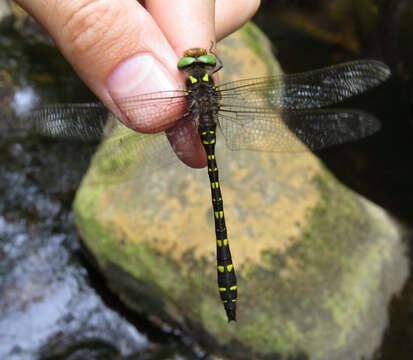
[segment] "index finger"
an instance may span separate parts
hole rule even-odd
[[[181,57],[186,50],[192,48],[200,47],[208,49],[216,42],[215,35],[215,0],[177,0],[173,1],[157,0],[151,0],[146,2],[147,9],[153,17],[177,55]],[[206,164],[206,155],[192,122],[191,121],[179,122],[174,128],[166,131],[169,141],[177,154],[183,162],[192,167],[204,167]]]

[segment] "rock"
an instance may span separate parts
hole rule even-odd
[[[207,169],[194,170],[177,163],[162,169],[162,164],[173,158],[162,135],[158,135],[155,140],[166,155],[156,164],[160,169],[142,170],[142,160],[132,145],[130,155],[119,159],[109,158],[106,165],[98,160],[123,146],[129,146],[129,139],[120,145],[114,138],[105,142],[96,156],[75,200],[76,221],[83,240],[94,256],[111,289],[131,308],[146,315],[155,322],[182,329],[196,339],[208,351],[234,359],[291,358],[307,357],[313,359],[357,359],[371,355],[379,343],[387,321],[386,307],[391,296],[400,289],[407,274],[407,262],[400,240],[400,231],[383,210],[340,184],[310,152],[279,154],[227,150],[221,137],[217,142],[217,155],[230,243],[239,286],[238,322],[228,324],[218,294],[216,280],[215,239]],[[268,75],[280,71],[270,52],[270,44],[252,24],[248,25],[219,44],[218,52],[224,63],[222,82],[243,78]],[[151,137],[135,136],[142,144]],[[143,144],[143,148],[150,156],[151,148]],[[111,173],[115,166],[117,181]]]

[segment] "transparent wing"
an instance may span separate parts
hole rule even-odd
[[[88,182],[89,185],[106,183],[111,184],[124,182],[138,178],[143,174],[147,174],[180,162],[172,148],[164,132],[153,134],[141,134],[131,130],[118,122],[116,126],[113,130],[113,135],[105,140],[97,152],[93,157],[91,162],[94,172]]]
[[[220,127],[228,146],[232,150],[239,150],[243,149],[260,151],[293,152],[304,151],[309,149],[318,150],[333,145],[356,140],[376,132],[380,127],[380,123],[374,116],[361,111],[349,109],[326,109],[328,110],[298,111],[291,111],[265,114],[261,113],[219,113]]]
[[[10,130],[27,135],[40,135],[55,138],[69,138],[83,140],[97,140],[106,134],[105,125],[109,113],[105,106],[101,103],[93,103],[65,104],[64,103],[47,105],[37,108],[22,116],[12,125]],[[134,119],[134,123],[142,124],[147,123],[162,124],[160,127],[173,123],[187,115],[185,112],[186,105],[184,91],[165,91],[118,99],[114,103],[122,108],[124,117]],[[155,132],[157,128],[151,129]]]
[[[100,103],[86,103],[82,104],[54,104],[35,109],[28,113],[17,119],[17,123],[11,128],[11,135],[15,132],[22,133],[22,135],[44,136],[59,139],[71,139],[91,141],[96,141],[102,138],[109,113],[107,109]]]
[[[323,107],[336,103],[344,99],[360,93],[379,84],[390,76],[390,69],[384,64],[375,60],[360,60],[336,65],[308,72],[235,81],[218,86],[218,90],[221,95],[221,109],[225,111],[242,112],[272,112],[274,107],[285,110],[300,110]]]
[[[131,119],[133,123],[137,125],[154,124],[158,124],[158,128],[154,127],[150,127],[154,133],[159,129],[172,124],[184,116],[188,115],[186,111],[186,98],[184,90],[176,90],[174,91],[166,91],[144,94],[132,97],[115,99],[115,103],[122,109],[122,113],[126,118]]]
[[[107,138],[92,159],[94,173],[89,179],[88,184],[123,182],[134,177],[139,177],[139,173],[145,171],[151,172],[170,165],[179,161],[168,141],[164,132],[156,134],[141,134],[131,130],[118,121],[107,109],[102,103],[87,103],[71,104],[63,103],[42,106],[18,118],[11,128],[7,130],[11,137],[15,131],[19,136],[24,135],[44,136],[59,139],[70,139],[88,141],[98,141]],[[138,120],[142,123],[149,121],[153,122],[162,121],[163,125],[176,123],[180,120],[185,121],[187,116],[185,96],[183,91],[166,91],[125,98],[116,99],[116,104],[122,107],[123,114]],[[89,154],[74,154],[75,157],[87,158]]]
[[[379,83],[389,76],[389,70],[384,64],[371,60],[364,60],[339,65],[301,74],[296,74],[236,81],[219,86],[219,92],[222,98],[219,114],[220,125],[230,149],[251,149],[265,151],[300,151],[306,148],[300,140],[312,149],[318,149],[329,145],[357,139],[373,132],[378,128],[378,122],[370,115],[353,110],[293,111],[328,105],[360,92]],[[109,182],[117,182],[128,177],[130,166],[136,167],[133,173],[159,169],[178,161],[164,133],[149,135],[138,134],[129,130],[116,121],[111,122],[111,126],[107,127],[107,118],[108,112],[102,103],[88,103],[86,104],[55,104],[36,109],[16,123],[17,129],[32,135],[42,135],[57,138],[73,138],[83,140],[97,140],[107,133],[115,134],[100,149],[93,160],[97,170]],[[140,124],[151,123],[171,124],[180,120],[184,121],[187,114],[185,92],[180,90],[153,93],[115,100],[116,105],[122,108],[124,116],[133,119]]]

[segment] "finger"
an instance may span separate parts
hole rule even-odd
[[[147,0],[146,5],[148,10],[154,18],[178,56],[182,56],[187,49],[199,47],[210,49],[211,44],[215,44],[215,5],[213,0],[177,0],[173,1],[157,0]],[[192,167],[203,167],[207,164],[205,152],[202,146],[196,129],[189,121],[179,123],[171,131],[167,131],[168,138],[177,154],[183,162]]]
[[[216,36],[219,41],[239,28],[249,20],[257,11],[260,5],[260,0],[239,0],[235,1],[221,0],[216,0],[215,10]]]
[[[178,157],[186,164],[195,168],[201,168],[206,166],[206,153],[200,141],[200,139],[192,121],[185,121],[181,124],[165,131],[171,145]]]
[[[62,52],[72,65],[83,80],[96,94],[106,104],[108,99],[113,99],[116,103],[108,103],[110,110],[120,117],[127,126],[142,132],[147,132],[154,127],[160,127],[163,119],[166,121],[169,115],[166,110],[164,118],[158,119],[158,124],[153,124],[150,119],[143,123],[139,123],[139,117],[131,118],[123,115],[122,104],[117,104],[115,99],[138,94],[166,90],[173,90],[182,88],[182,80],[176,66],[177,58],[170,45],[149,13],[135,0],[120,0],[116,1],[102,0],[74,0],[70,1],[54,0],[18,0],[20,4],[34,16],[49,32]]]
[[[195,48],[199,47],[209,49],[211,45],[211,42],[215,42],[215,11],[214,0],[176,0],[172,1],[158,0],[147,0],[146,5],[148,10],[154,18],[178,56],[182,56],[187,49]]]

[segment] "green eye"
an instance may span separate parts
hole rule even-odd
[[[186,67],[194,63],[197,60],[193,57],[184,57],[180,59],[177,65],[178,68],[181,69]]]
[[[209,55],[202,55],[198,57],[197,60],[198,61],[202,63],[207,64],[213,66],[217,65],[216,64],[216,60],[213,56]]]

